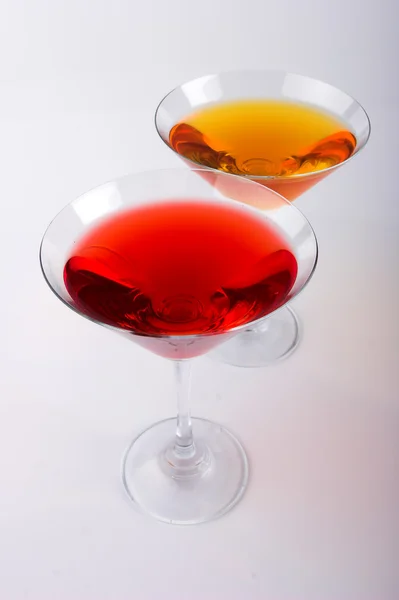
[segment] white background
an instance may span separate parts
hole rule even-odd
[[[144,0],[3,0],[0,5],[0,276],[1,351],[0,364],[0,600],[183,600],[396,600],[399,596],[399,320],[398,97],[395,1],[382,0],[367,7],[363,0],[298,1]],[[218,420],[239,434],[250,456],[251,480],[245,499],[222,520],[186,529],[159,524],[137,514],[123,494],[118,467],[123,450],[136,432],[175,411],[170,364],[78,317],[59,303],[41,278],[37,250],[45,227],[62,205],[93,186],[131,171],[181,164],[157,138],[152,117],[159,99],[176,84],[209,72],[246,67],[287,69],[326,80],[358,98],[369,112],[373,130],[369,145],[355,160],[307,193],[297,204],[311,220],[320,241],[320,260],[316,276],[296,304],[305,326],[305,338],[297,353],[278,366],[257,370],[241,370],[200,359],[194,368],[193,413]]]

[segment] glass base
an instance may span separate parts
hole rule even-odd
[[[245,452],[239,441],[226,429],[222,426],[203,419],[193,418],[192,422],[195,447],[188,450],[187,456],[180,454],[177,458],[174,448],[176,432],[176,419],[172,418],[157,423],[143,432],[132,442],[125,455],[122,467],[122,478],[127,493],[136,506],[144,512],[161,521],[176,524],[194,524],[209,521],[225,514],[239,501],[245,490],[248,479],[248,463]]]
[[[229,341],[217,347],[208,356],[228,364],[241,367],[263,367],[285,358],[292,354],[300,342],[300,327],[298,319],[294,312],[289,306],[285,306],[264,320],[262,324],[255,329],[249,329],[237,335]]]

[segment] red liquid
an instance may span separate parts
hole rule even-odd
[[[64,279],[67,290],[81,312],[98,321],[127,330],[153,335],[184,335],[211,332],[223,332],[266,315],[283,304],[296,279],[297,262],[285,240],[263,217],[244,205],[195,200],[163,202],[131,209],[114,215],[94,228],[75,245],[64,269]]]

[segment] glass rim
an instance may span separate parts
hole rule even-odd
[[[256,326],[284,307],[291,300],[290,298],[279,307],[266,315],[255,320],[234,327],[225,331],[211,331],[202,333],[178,335],[160,334],[150,334],[117,327],[102,322],[83,313],[76,307],[65,299],[55,290],[46,274],[43,262],[43,247],[47,235],[52,225],[61,215],[65,211],[84,196],[112,183],[118,183],[137,176],[162,172],[211,172],[205,168],[165,167],[167,168],[151,169],[130,173],[107,181],[92,188],[76,197],[61,208],[52,219],[46,228],[42,237],[39,249],[39,259],[41,271],[48,286],[55,296],[67,307],[80,316],[96,324],[118,333],[152,339],[177,340],[181,341],[213,336],[224,336],[244,330],[250,326]],[[279,197],[287,205],[297,212],[310,229],[315,245],[314,261],[309,275],[301,288],[292,299],[297,298],[307,286],[314,274],[318,261],[319,248],[315,232],[307,217],[293,204],[279,193],[260,184],[255,181],[249,180],[249,185],[255,185],[273,195]],[[242,177],[216,170],[210,170],[219,176],[229,178],[233,177],[243,181]],[[237,199],[238,203],[245,204]]]
[[[162,136],[158,126],[158,116],[159,110],[166,99],[185,85],[201,81],[202,79],[217,78],[224,75],[240,75],[250,73],[262,75],[275,74],[290,75],[310,80],[330,87],[344,94],[358,105],[365,116],[367,121],[367,134],[365,139],[361,146],[355,148],[354,152],[342,162],[320,170],[286,176],[241,174],[236,176],[253,181],[261,180],[264,181],[282,181],[304,179],[320,174],[328,173],[347,163],[361,152],[368,143],[371,133],[371,122],[367,112],[361,103],[351,95],[337,87],[320,79],[282,69],[240,69],[236,70],[228,70],[217,73],[212,73],[203,75],[184,82],[176,86],[166,94],[163,97],[155,110],[154,119],[155,128],[163,143],[179,157],[200,168],[200,164],[179,154]],[[203,169],[216,172],[225,172],[212,167],[203,167]]]

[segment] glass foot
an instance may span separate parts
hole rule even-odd
[[[177,458],[174,449],[176,430],[176,419],[172,418],[157,423],[142,433],[132,442],[125,455],[122,467],[122,479],[128,495],[138,508],[158,520],[174,524],[194,524],[208,521],[219,517],[230,510],[242,497],[248,481],[248,464],[245,452],[239,441],[225,427],[203,419],[193,418],[192,422],[195,447],[188,449],[188,455]]]
[[[299,345],[301,331],[298,319],[294,312],[288,305],[271,315],[256,329],[245,331],[237,335],[229,341],[219,346],[208,355],[208,356],[225,363],[241,367],[263,367],[289,356]]]

